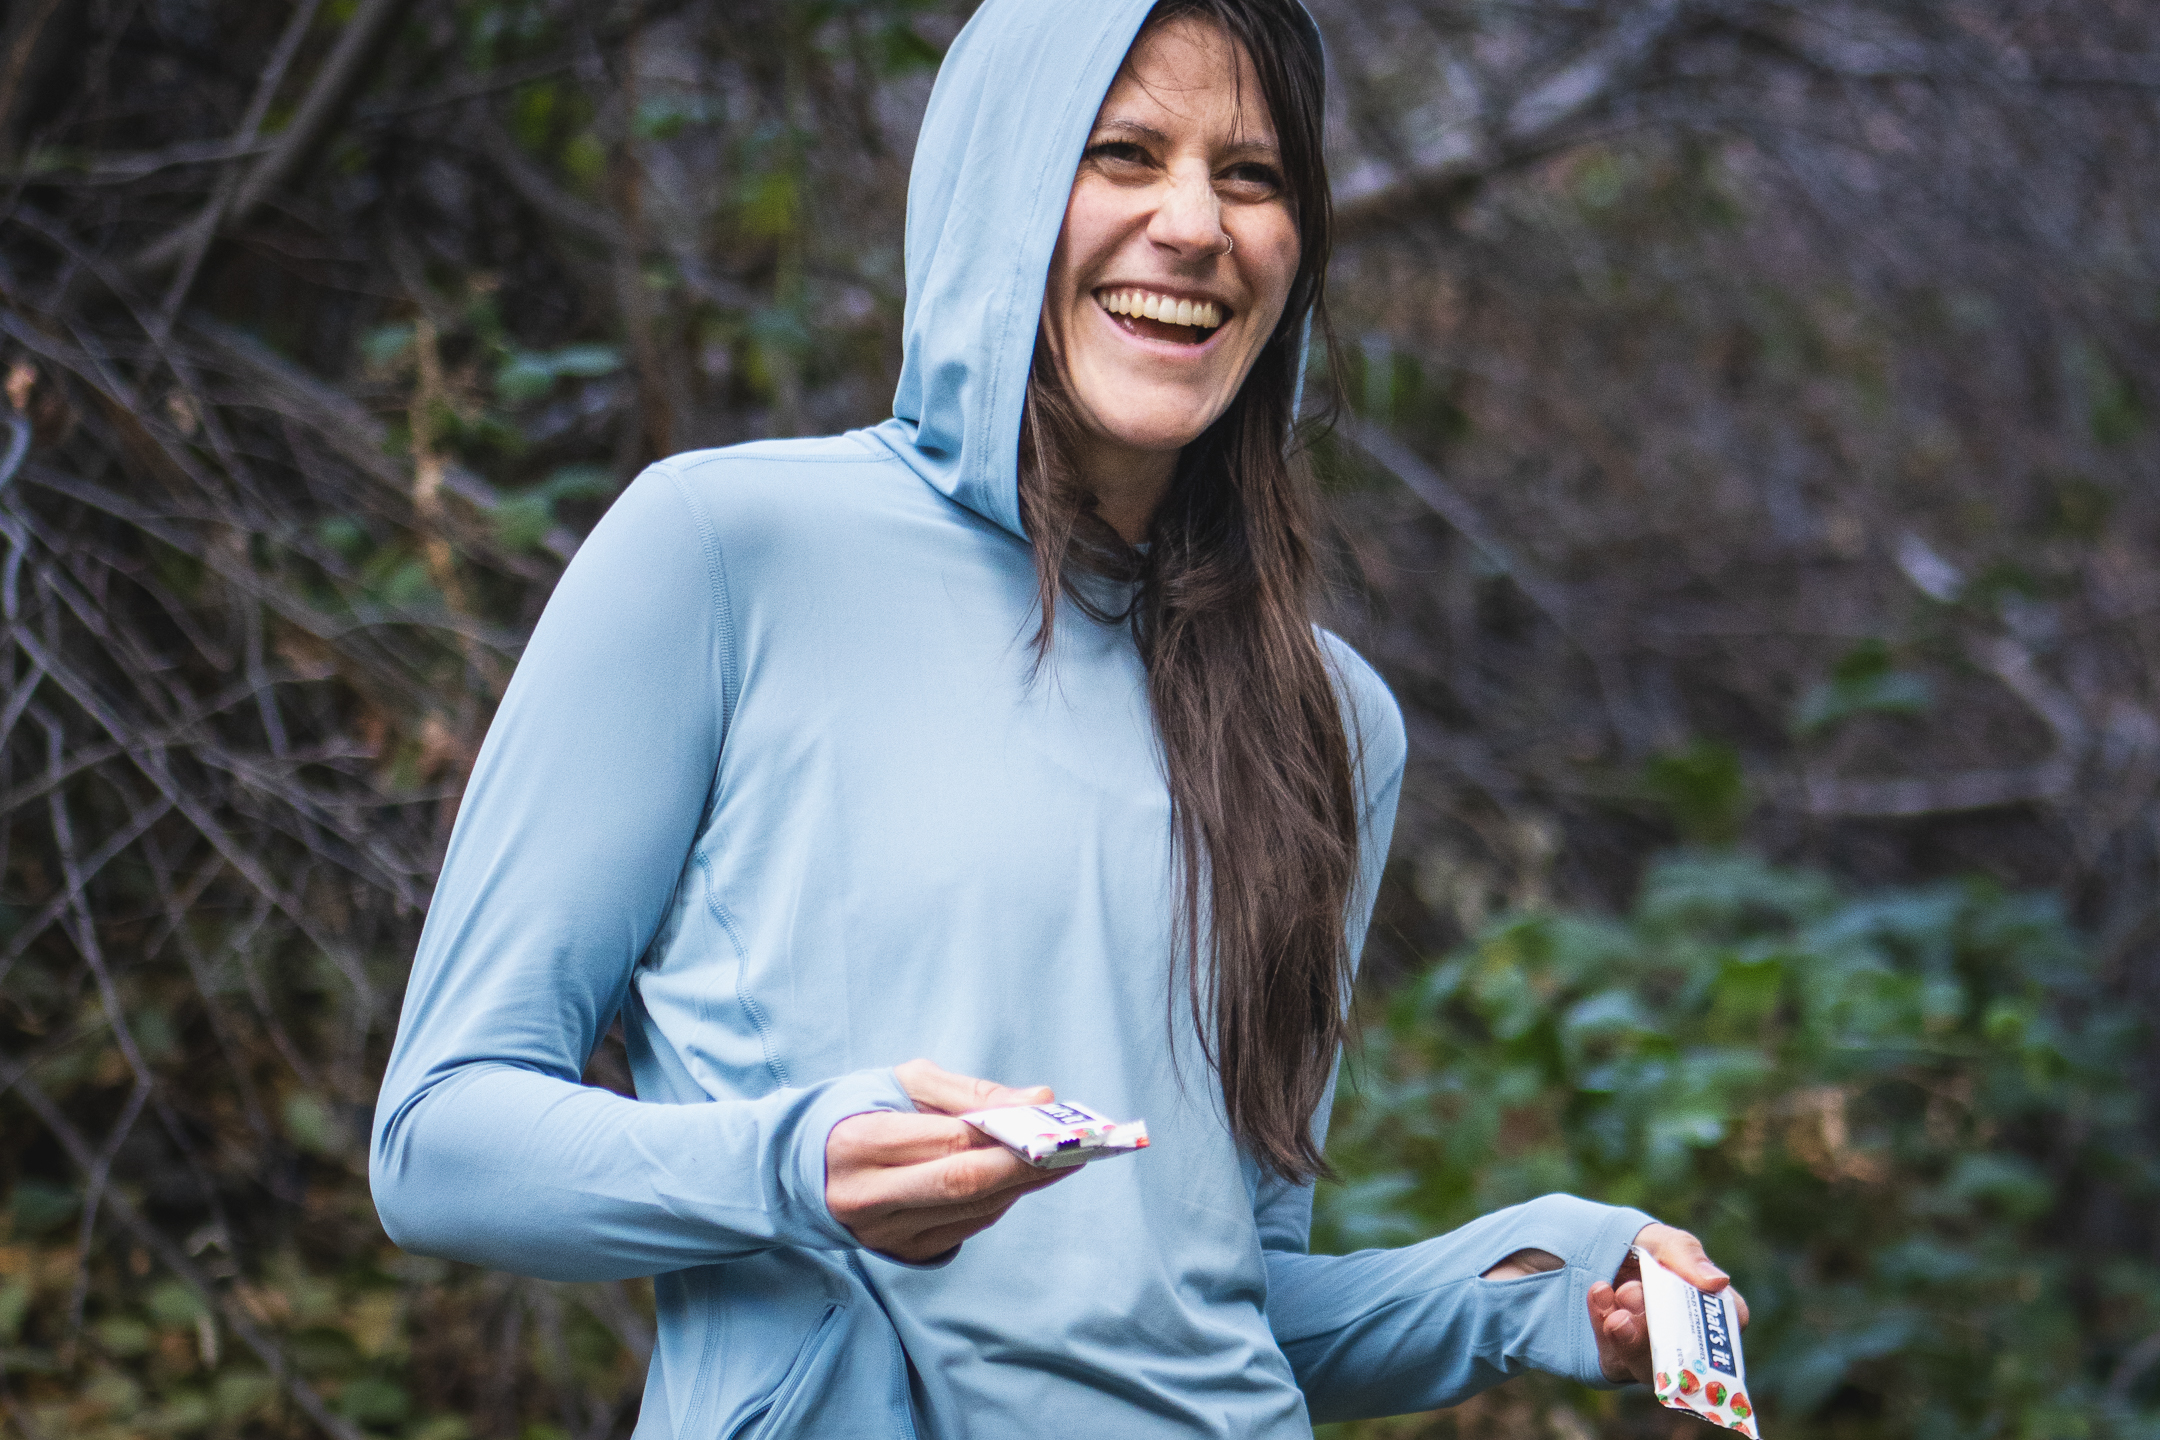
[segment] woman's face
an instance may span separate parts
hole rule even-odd
[[[1187,18],[1154,28],[1135,45],[1104,101],[1077,172],[1045,289],[1044,327],[1092,448],[1113,461],[1119,452],[1173,453],[1199,436],[1230,404],[1282,314],[1299,263],[1299,242],[1276,143],[1254,67],[1244,50],[1213,24]]]

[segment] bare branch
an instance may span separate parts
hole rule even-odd
[[[221,178],[217,191],[188,228],[189,238],[160,310],[161,325],[168,330],[181,306],[225,214],[241,185],[240,174],[229,172]],[[315,16],[320,0],[299,0],[266,66],[231,143],[237,151],[253,144],[267,110]]]
[[[1549,153],[1568,139],[1574,127],[1607,104],[1647,64],[1690,13],[1681,0],[1646,0],[1626,13],[1595,42],[1527,88],[1494,119],[1488,118],[1440,131],[1423,145],[1412,172],[1351,183],[1336,191],[1335,217],[1338,234],[1348,239],[1411,211],[1445,203],[1483,179]]]
[[[253,165],[211,223],[217,233],[230,232],[246,222],[258,206],[311,160],[371,73],[414,0],[362,0],[291,120],[279,134],[276,145]],[[182,259],[195,242],[193,227],[182,227],[146,249],[132,264],[137,271],[157,270]]]
[[[1597,679],[1609,722],[1625,748],[1632,752],[1646,748],[1641,728],[1631,722],[1623,703],[1628,693],[1624,677],[1611,668],[1606,652],[1583,635],[1575,624],[1568,596],[1560,587],[1527,569],[1485,523],[1473,506],[1401,441],[1380,426],[1346,413],[1337,420],[1337,430],[1356,448],[1397,479],[1475,547],[1494,569],[1504,574],[1588,660]]]
[[[1978,769],[1937,776],[1854,781],[1811,774],[1801,782],[1807,811],[1820,816],[1907,818],[2061,801],[2072,792],[2090,742],[2090,730],[2074,702],[2040,673],[2030,649],[2010,636],[1999,636],[1970,648],[1974,659],[2043,721],[2054,739],[2054,754],[2036,765]],[[1897,545],[1899,571],[1918,589],[1937,601],[1953,600],[1962,588],[1962,576],[1916,535],[1907,532]]]

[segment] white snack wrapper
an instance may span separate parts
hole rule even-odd
[[[1756,1440],[1761,1435],[1747,1390],[1737,1306],[1730,1286],[1714,1295],[1705,1293],[1663,1266],[1640,1246],[1633,1249],[1640,1267],[1655,1379],[1654,1392],[1662,1405],[1691,1413]]]
[[[1070,1102],[1053,1102],[1045,1105],[996,1108],[964,1114],[958,1117],[1008,1147],[1037,1168],[1060,1169],[1137,1151],[1149,1147],[1145,1120],[1119,1123],[1085,1106]]]

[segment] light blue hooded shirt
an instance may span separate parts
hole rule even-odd
[[[1017,430],[1049,259],[1089,125],[1152,0],[988,0],[951,47],[924,122],[908,198],[906,353],[893,419],[869,431],[682,455],[652,467],[617,500],[565,573],[515,674],[473,772],[421,941],[376,1119],[370,1171],[383,1225],[406,1248],[548,1279],[655,1277],[659,1327],[638,1437],[869,1437],[1294,1437],[1321,1421],[1446,1406],[1528,1366],[1600,1383],[1585,1299],[1648,1216],[1560,1195],[1530,1202],[1415,1247],[1335,1258],[1305,1254],[1312,1192],[1264,1176],[1233,1139],[1188,1014],[1173,1010],[1170,810],[1140,661],[1128,631],[1062,610],[1047,670],[1033,672],[1036,578],[1016,505]],[[849,1114],[912,1108],[890,1067],[915,1056],[1005,1084],[1036,1084],[1151,1128],[1153,1149],[1095,1165],[1020,1204],[945,1263],[910,1267],[861,1249],[823,1202],[826,1135]],[[1338,640],[1324,635],[1361,757],[1363,878],[1348,926],[1361,940],[1386,849],[1406,753],[1400,716],[1380,680]],[[586,1059],[618,1014],[627,1036],[636,1100],[579,1084]],[[1564,1269],[1499,1283],[1478,1276],[1509,1253],[1533,1245],[1563,1258]]]

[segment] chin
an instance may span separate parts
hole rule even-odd
[[[1150,453],[1176,452],[1198,438],[1226,407],[1181,396],[1136,404],[1132,388],[1127,388],[1097,404],[1090,396],[1082,404],[1097,434],[1121,448]]]
[[[1122,448],[1154,454],[1175,453],[1198,438],[1206,429],[1206,421],[1195,423],[1188,418],[1177,422],[1158,425],[1123,425],[1102,428],[1102,434]]]

